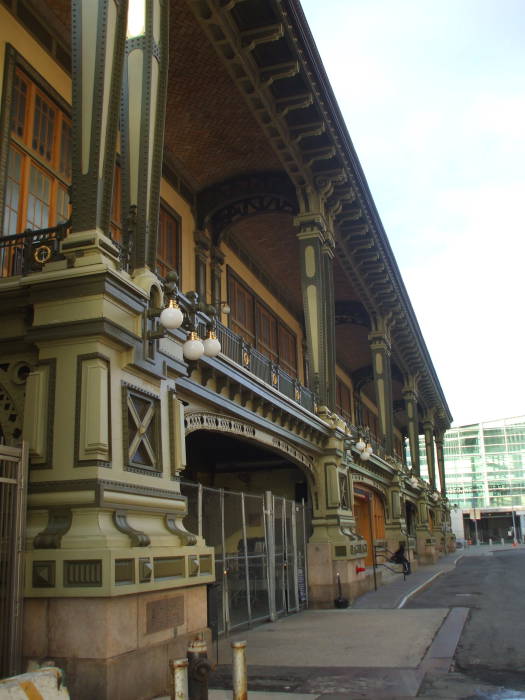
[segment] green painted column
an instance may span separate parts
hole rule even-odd
[[[435,469],[434,435],[434,424],[431,418],[426,418],[423,424],[425,441],[425,445],[428,469],[429,479],[430,486],[432,490],[436,490]]]
[[[375,329],[368,335],[371,351],[373,372],[379,418],[379,423],[386,453],[390,455],[393,451],[393,412],[392,389],[390,358],[391,354],[391,344],[389,327],[385,318],[376,318],[375,323]]]
[[[415,382],[407,382],[403,390],[403,398],[405,402],[408,424],[407,424],[412,470],[416,476],[420,476],[419,440],[419,428],[418,405],[417,394],[413,386]]]
[[[446,477],[445,472],[444,449],[444,431],[440,430],[436,430],[434,436],[436,449],[437,465],[440,481],[442,498],[446,496]]]
[[[321,254],[323,267],[324,289],[325,342],[326,346],[325,357],[326,399],[326,404],[331,408],[335,407],[336,395],[336,375],[335,371],[336,361],[335,314],[334,284],[333,273],[334,247],[331,239],[327,239],[323,244]]]
[[[142,4],[137,4],[127,31],[124,69],[121,124],[122,192],[122,210],[125,217],[132,209],[136,211],[133,238],[131,242],[131,256],[134,269],[148,268],[155,271],[163,151],[164,129],[168,71],[169,9],[169,0],[144,0]]]
[[[333,289],[333,247],[328,234],[324,217],[319,214],[306,214],[296,217],[295,223],[299,228],[298,236],[300,248],[301,279],[310,372],[312,388],[317,392],[321,404],[334,408],[335,401],[335,319]]]
[[[128,4],[127,0],[72,0],[72,111],[73,115],[72,136],[72,227],[74,233],[88,232],[109,235],[109,226],[119,110]]]

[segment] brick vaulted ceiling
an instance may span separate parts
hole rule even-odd
[[[165,137],[165,150],[182,171],[184,175],[197,191],[245,172],[281,169],[281,164],[236,86],[231,79],[184,1],[178,0],[171,4],[170,64]]]

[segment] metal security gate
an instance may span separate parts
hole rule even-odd
[[[188,499],[188,515],[185,519],[186,528],[204,538],[207,544],[215,548],[215,572],[218,589],[216,597],[218,634],[225,634],[237,628],[266,620],[275,620],[278,616],[301,610],[308,605],[307,591],[306,530],[307,513],[304,502],[300,504],[267,492],[263,495],[215,489],[188,482],[181,482],[181,491]]]
[[[16,448],[0,445],[0,660],[0,678],[20,672],[23,587],[23,541],[25,530],[26,504],[27,454],[25,444],[20,448]]]

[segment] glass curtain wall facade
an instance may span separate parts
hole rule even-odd
[[[444,451],[447,495],[451,504],[465,510],[471,509],[502,508],[513,506],[525,506],[525,416],[510,418],[452,428],[445,433],[444,442]],[[423,478],[428,479],[428,474],[424,439],[420,437],[420,452],[421,474]]]

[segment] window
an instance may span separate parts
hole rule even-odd
[[[15,72],[10,127],[11,140],[9,148],[3,230],[3,235],[19,234],[26,229],[47,228],[69,218],[69,201],[67,189],[71,179],[71,123],[67,114],[36,85],[20,68]]]
[[[274,362],[279,364],[290,376],[297,376],[297,346],[296,337],[262,301],[233,274],[229,271],[228,280],[230,315],[230,328],[236,333],[242,336],[246,342],[252,345],[260,352]]]
[[[178,268],[178,258],[179,234],[180,222],[166,207],[161,204],[159,216],[158,241],[157,250],[157,272],[164,279],[169,272]]]
[[[351,389],[340,379],[336,377],[336,409],[340,416],[349,422],[352,423],[351,402]]]

